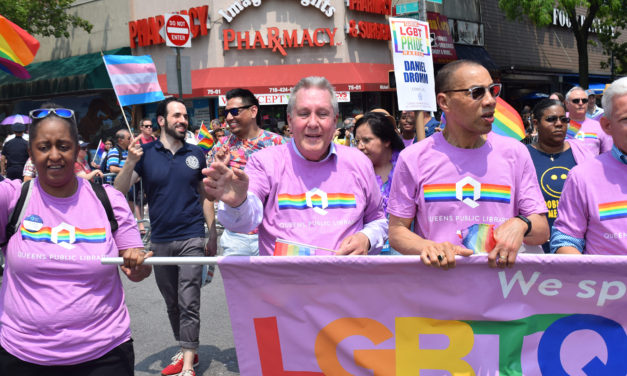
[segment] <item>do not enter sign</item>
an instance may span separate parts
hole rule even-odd
[[[164,24],[166,39],[166,45],[172,47],[191,47],[191,40],[189,20],[189,15],[167,14],[165,17],[165,26]]]

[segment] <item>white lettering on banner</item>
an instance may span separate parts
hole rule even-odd
[[[235,18],[242,12],[251,5],[258,7],[262,4],[262,0],[236,0],[225,10],[219,8],[218,12],[227,22],[231,22]],[[316,8],[325,15],[330,18],[334,15],[336,9],[330,4],[330,0],[296,0],[304,7],[312,6]]]
[[[508,297],[516,285],[518,286],[523,295],[527,296],[540,277],[541,272],[533,272],[529,279],[526,280],[523,271],[518,270],[509,281],[504,271],[499,272],[499,280],[504,299]],[[603,281],[599,290],[596,305],[600,307],[605,305],[609,301],[617,300],[624,297],[627,291],[627,287],[623,281]],[[537,289],[540,294],[549,297],[558,295],[563,285],[562,281],[553,278],[546,279],[539,283]],[[595,286],[597,285],[597,281],[587,280],[582,280],[577,284],[581,291],[576,294],[576,298],[587,299],[593,298],[596,294]]]
[[[563,10],[556,8],[553,9],[552,25],[570,29],[572,25],[571,21],[567,13]],[[597,18],[593,20],[590,30],[593,33],[600,33],[604,27],[606,28],[610,28],[613,36],[615,35],[617,30],[615,26],[603,26],[601,20]],[[586,15],[577,15],[576,18],[580,26],[582,26],[586,19]]]
[[[259,105],[287,105],[289,100],[290,94],[255,94],[255,96],[259,101]],[[343,103],[350,102],[350,92],[346,91],[337,91],[336,95],[338,102]],[[225,107],[227,102],[225,95],[219,95],[219,107]],[[218,95],[220,91],[219,89],[215,90],[208,90],[209,95],[213,94],[209,91],[217,92]],[[271,93],[273,89],[284,89],[282,88],[270,88]],[[288,93],[292,88],[285,88]]]

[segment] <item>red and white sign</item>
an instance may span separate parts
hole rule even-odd
[[[166,45],[172,47],[191,47],[191,39],[189,15],[173,14],[166,14],[165,17],[165,26],[164,24],[166,39]]]

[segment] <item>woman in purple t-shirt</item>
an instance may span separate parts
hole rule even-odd
[[[6,257],[6,267],[0,292],[0,375],[104,375],[130,376],[134,374],[134,356],[130,328],[130,318],[124,302],[124,292],[117,268],[99,263],[101,257],[121,256],[124,260],[122,270],[130,280],[138,282],[151,273],[150,265],[140,265],[151,253],[145,254],[136,224],[123,195],[111,187],[104,187],[117,224],[117,230],[113,230],[104,206],[87,180],[76,178],[74,166],[79,150],[78,133],[73,111],[49,105],[31,112],[30,153],[38,175],[31,182],[29,198],[23,205],[23,218],[6,234],[7,223],[22,191],[21,181],[7,180],[0,183],[0,244],[7,243],[2,251]]]
[[[401,138],[396,132],[391,116],[380,111],[371,111],[358,119],[355,126],[355,141],[358,148],[361,151],[371,160],[374,168],[376,177],[383,199],[383,208],[387,216],[387,205],[395,167],[400,151],[405,147]],[[387,241],[381,252],[381,255],[390,254],[391,250]]]

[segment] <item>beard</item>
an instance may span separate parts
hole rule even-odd
[[[176,131],[176,124],[169,124],[166,119],[165,130],[166,134],[180,141],[184,141],[186,137],[186,135],[184,131],[182,134]],[[187,131],[187,126],[185,128]]]

